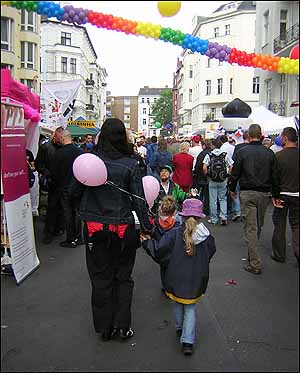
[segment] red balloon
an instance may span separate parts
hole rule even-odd
[[[290,53],[289,57],[292,59],[299,59],[299,44],[297,44],[297,45],[293,47]]]

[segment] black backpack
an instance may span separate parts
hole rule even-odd
[[[222,153],[218,156],[212,153],[209,153],[210,160],[210,164],[209,164],[207,176],[212,180],[216,182],[221,182],[225,181],[228,175],[227,171],[227,167],[225,159],[226,157],[226,153]]]

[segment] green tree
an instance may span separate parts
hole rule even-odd
[[[159,98],[156,102],[156,103],[151,106],[152,112],[151,110],[151,115],[154,116],[154,123],[159,121],[162,125],[162,127],[166,124],[172,121],[172,91],[170,90],[163,90]]]

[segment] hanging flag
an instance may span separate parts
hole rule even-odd
[[[61,126],[65,128],[67,127],[68,118],[71,116],[72,112],[80,86],[81,80],[69,80],[71,81],[48,82],[42,83],[41,98],[42,103],[43,101],[44,113],[47,127],[54,127]]]

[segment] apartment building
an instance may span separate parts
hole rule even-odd
[[[14,79],[28,86],[34,93],[39,94],[40,92],[40,49],[41,43],[40,32],[41,16],[36,13],[1,5],[1,68],[6,68],[10,70]]]
[[[259,105],[259,78],[255,70],[250,67],[243,67],[212,59],[198,53],[192,54],[193,60],[190,56],[190,52],[185,51],[182,57],[181,78],[177,84],[182,86],[186,99],[182,103],[178,120],[181,124],[180,132],[184,134],[196,132],[203,133],[208,130],[213,130],[219,125],[219,120],[223,117],[221,111],[224,105],[236,98],[243,100],[253,109]],[[255,32],[256,10],[255,2],[249,1],[235,1],[220,6],[208,17],[196,16],[193,21],[194,28],[193,35],[203,39],[223,45],[227,45],[251,53],[255,51]],[[192,106],[189,100],[190,93],[192,97]],[[194,87],[190,88],[192,79]],[[190,65],[194,66],[191,72]],[[178,89],[178,86],[173,88]]]
[[[299,43],[299,5],[298,1],[275,1],[269,2],[259,0],[256,4],[257,19],[256,24],[256,53],[267,54],[283,57],[289,57],[290,52],[295,45]],[[299,75],[280,74],[258,69],[256,69],[255,75],[259,77],[261,89],[260,88],[259,103],[278,115],[283,116],[291,116],[299,113],[299,107],[291,106],[293,102],[299,101]]]
[[[109,116],[113,117],[118,118],[124,122],[126,128],[131,129],[138,132],[138,96],[111,96],[107,99],[110,104],[110,114]]]
[[[160,97],[161,93],[166,90],[172,91],[170,87],[169,89],[167,85],[165,88],[152,88],[148,86],[144,86],[143,88],[140,88],[138,95],[138,132],[143,133],[146,137],[150,137],[154,135],[159,136],[161,129],[155,128],[155,118],[151,115],[152,107]]]
[[[98,57],[85,27],[77,25],[42,18],[41,25],[41,82],[73,80],[80,79],[81,83],[79,91],[76,100],[72,115],[73,120],[79,117],[89,120],[94,120],[97,127],[101,127],[106,116],[106,82],[107,72],[97,61]]]

